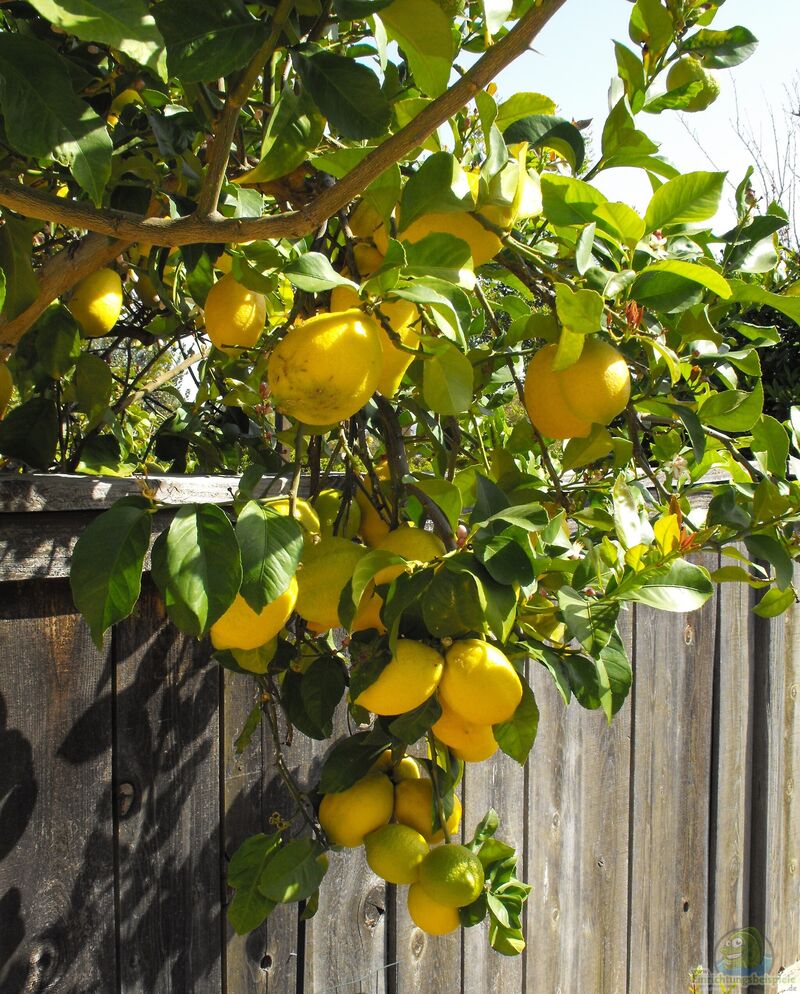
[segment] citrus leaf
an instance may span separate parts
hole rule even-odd
[[[311,839],[295,839],[286,843],[282,843],[267,861],[258,878],[258,891],[273,903],[289,903],[303,900],[311,896],[318,888],[326,873],[326,864],[318,858],[321,854],[319,845]]]
[[[242,574],[240,593],[254,611],[259,612],[286,591],[297,569],[303,549],[303,534],[300,526],[295,520],[272,509],[263,507],[255,501],[250,501],[245,506],[237,520],[235,532],[241,554]]]
[[[767,590],[759,602],[753,609],[754,613],[761,617],[766,618],[776,617],[783,613],[797,602],[797,595],[793,587],[788,587],[784,590],[774,588]]]
[[[228,868],[228,884],[237,890],[227,910],[227,918],[237,934],[244,935],[258,927],[276,907],[276,903],[268,899],[259,892],[258,885],[262,873],[280,843],[281,839],[278,833],[268,836],[262,833],[247,838],[233,855]]]
[[[645,217],[646,231],[653,231],[668,225],[685,224],[707,220],[713,217],[717,212],[726,174],[722,172],[708,172],[698,171],[684,174],[673,179],[662,185],[655,193],[648,206]]]
[[[473,368],[468,358],[449,342],[442,342],[437,348],[436,353],[425,361],[423,367],[423,396],[429,409],[439,414],[448,415],[457,415],[469,410],[473,399]]]
[[[702,29],[695,34],[683,39],[681,43],[681,50],[692,54],[701,60],[706,68],[722,69],[731,68],[749,59],[758,46],[758,39],[747,29],[741,26],[736,26],[726,30],[716,30]]]
[[[539,720],[539,711],[533,692],[525,680],[520,677],[523,690],[522,697],[512,717],[507,721],[493,726],[493,734],[502,751],[521,765],[524,765],[536,738]]]
[[[292,60],[296,70],[318,108],[341,137],[358,140],[383,135],[388,128],[391,116],[390,104],[382,92],[377,76],[368,67],[349,58],[325,51],[307,52],[292,50]]]
[[[417,88],[424,94],[434,97],[441,95],[447,88],[453,61],[453,40],[450,20],[436,0],[398,0],[382,10],[379,16],[386,29],[390,40],[396,41],[406,58]]]
[[[673,612],[686,612],[698,609],[713,595],[713,586],[708,573],[705,568],[677,559],[666,567],[643,572],[638,578],[641,585],[625,592],[622,599],[635,601],[662,610]]]

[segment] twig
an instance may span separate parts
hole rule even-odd
[[[444,813],[443,805],[438,778],[438,766],[436,745],[436,741],[432,731],[429,730],[427,734],[432,758],[431,767],[431,778],[437,813],[444,836],[446,844],[451,844],[451,837]]]
[[[639,430],[641,426],[633,408],[629,405],[625,410],[625,416],[629,427],[635,460],[639,465],[652,484],[662,502],[669,502],[670,496],[652,469],[642,446]]]
[[[294,520],[302,472],[302,452],[303,424],[298,422],[295,439],[295,454],[293,464],[293,472],[289,494],[289,515]]]

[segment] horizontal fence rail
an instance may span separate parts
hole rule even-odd
[[[700,611],[689,615],[660,614],[639,605],[622,614],[622,629],[636,672],[632,694],[610,727],[600,713],[563,705],[547,672],[533,663],[529,676],[542,714],[538,739],[525,770],[503,755],[468,768],[461,788],[466,838],[490,805],[501,814],[500,832],[520,849],[522,875],[533,887],[526,914],[527,951],[513,960],[490,951],[482,926],[440,938],[426,936],[408,919],[403,890],[386,885],[372,874],[359,851],[333,855],[315,918],[301,921],[296,906],[279,907],[258,932],[236,937],[224,921],[226,861],[242,840],[288,811],[266,731],[239,757],[232,746],[254,702],[255,683],[209,663],[209,646],[183,636],[166,620],[159,597],[147,580],[135,615],[115,628],[98,652],[73,605],[63,567],[69,549],[98,506],[88,484],[67,482],[54,504],[53,483],[30,483],[28,506],[3,501],[0,516],[0,994],[29,992],[151,994],[484,994],[682,994],[689,991],[689,972],[699,965],[713,970],[717,945],[733,930],[752,925],[767,938],[773,954],[772,975],[800,959],[800,739],[800,616],[796,610],[771,621],[752,614],[753,592],[728,584]],[[325,751],[297,732],[286,756],[301,782],[313,783]],[[226,499],[234,483],[196,479],[186,485],[171,481],[173,501]],[[40,551],[23,579],[24,560],[12,547],[24,530]]]

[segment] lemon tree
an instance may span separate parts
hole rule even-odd
[[[616,620],[629,602],[682,613],[702,606],[718,583],[741,582],[763,591],[756,610],[768,618],[792,606],[800,491],[800,411],[785,405],[765,413],[762,356],[800,316],[796,263],[781,245],[786,212],[753,196],[750,179],[707,170],[680,175],[647,131],[654,114],[702,111],[758,44],[749,28],[729,22],[723,2],[635,0],[626,39],[608,45],[610,114],[590,126],[565,119],[548,94],[544,64],[524,92],[508,93],[495,80],[552,19],[570,17],[574,0],[473,3],[439,0],[280,0],[273,4],[93,1],[91,18],[65,3],[3,4],[0,16],[0,459],[6,472],[50,471],[113,475],[236,473],[241,482],[225,506],[201,502],[177,508],[153,543],[153,515],[163,510],[147,486],[96,518],[74,548],[73,595],[95,641],[135,609],[146,562],[171,620],[252,689],[255,706],[236,743],[241,752],[263,722],[326,743],[322,767],[294,774],[275,735],[277,771],[287,791],[289,823],[248,839],[230,862],[230,921],[238,932],[253,930],[281,903],[314,900],[330,862],[363,845],[375,872],[406,887],[411,919],[432,935],[487,922],[489,943],[503,955],[520,953],[526,885],[494,814],[463,826],[460,794],[464,769],[499,753],[522,765],[533,747],[540,718],[528,675],[543,666],[565,701],[615,717],[633,680]],[[638,169],[654,193],[639,209],[602,193],[607,172]],[[714,221],[728,183],[735,192],[736,223],[727,230]],[[707,549],[726,556],[712,575],[692,556]]]

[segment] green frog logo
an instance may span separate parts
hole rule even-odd
[[[762,978],[768,973],[773,961],[773,951],[770,944],[754,926],[730,931],[718,943],[716,949],[716,971],[727,976],[738,977]]]

